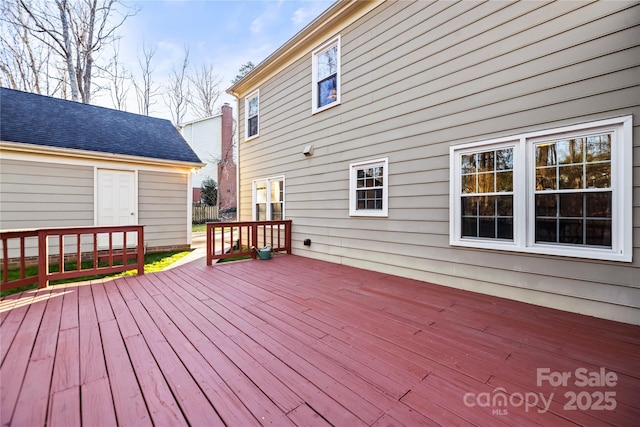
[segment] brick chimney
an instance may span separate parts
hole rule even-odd
[[[231,216],[223,211],[237,207],[236,174],[236,167],[233,157],[234,150],[233,129],[233,109],[229,104],[225,103],[221,109],[222,115],[221,128],[221,159],[218,165],[218,199],[219,209],[223,218],[227,219],[231,219],[235,218],[235,213]]]

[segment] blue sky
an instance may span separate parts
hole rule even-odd
[[[127,20],[121,30],[120,53],[121,60],[134,70],[138,70],[137,58],[142,49],[142,45],[157,47],[153,62],[155,69],[152,79],[162,85],[172,68],[181,66],[185,44],[189,46],[191,66],[198,66],[205,62],[214,64],[216,72],[222,79],[222,90],[228,89],[242,64],[251,61],[256,65],[264,59],[331,5],[334,1],[318,0],[295,1],[290,0],[234,1],[203,0],[141,0],[125,2],[139,9],[138,13]],[[161,99],[157,99],[151,115],[170,119]],[[128,101],[128,111],[137,112],[136,101]],[[229,102],[232,98],[225,94],[225,101]]]

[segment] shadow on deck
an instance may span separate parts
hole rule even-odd
[[[269,261],[252,260],[207,267],[202,260],[159,273],[84,284],[62,285],[5,297],[0,304],[0,353],[1,422],[3,426],[186,425],[273,426],[355,425],[635,425],[640,417],[640,327],[622,324],[291,255],[280,255]],[[555,382],[563,372],[567,381]]]

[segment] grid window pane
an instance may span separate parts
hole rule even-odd
[[[496,227],[495,218],[487,218],[481,217],[478,221],[478,237],[487,238],[496,238]]]
[[[462,237],[478,237],[477,224],[477,217],[462,217]]]
[[[536,242],[550,242],[577,245],[611,246],[611,224],[612,206],[611,179],[611,134],[604,134],[592,136],[536,144],[536,232]],[[592,191],[595,189],[607,189],[604,191]]]
[[[574,164],[583,162],[583,149],[582,138],[569,140],[559,141],[556,142],[556,151],[559,164]]]
[[[462,155],[461,158],[461,173],[464,174],[471,173],[475,173],[476,171],[476,165],[475,154],[470,154],[472,155]]]
[[[560,205],[560,209],[559,211],[560,217],[583,217],[583,195],[580,193],[562,193],[559,195]]]
[[[481,173],[477,175],[478,183],[478,188],[477,193],[491,193],[495,192],[495,175],[492,171],[491,173]]]
[[[586,165],[586,184],[587,188],[611,188],[611,166],[610,162],[601,163],[589,164]]]
[[[496,149],[470,154],[461,155],[461,192],[465,196],[461,198],[462,210],[462,237],[469,237],[499,239],[513,239],[513,148]]]
[[[462,192],[465,193],[475,193],[477,192],[476,179],[476,175],[474,174],[472,175],[463,175],[462,178]]]
[[[583,242],[584,231],[583,228],[583,221],[580,219],[559,219],[558,224],[558,242],[568,244],[582,244]]]
[[[595,217],[612,218],[612,196],[610,192],[597,192],[595,193],[587,193],[585,207],[586,205],[586,217]]]
[[[556,220],[552,219],[536,219],[536,225],[535,236],[536,242],[557,242],[557,224]]]
[[[554,167],[541,167],[536,169],[536,190],[555,190],[557,181],[556,175],[557,169]]]
[[[506,239],[513,240],[513,218],[497,218],[497,238],[502,239]]]
[[[557,217],[557,194],[540,194],[535,196],[536,206],[536,217]]]
[[[562,166],[558,168],[558,173],[559,189],[580,189],[584,187],[583,178],[583,165],[572,165],[570,166]]]
[[[612,243],[612,220],[586,220],[586,245],[593,245],[611,247]]]
[[[606,134],[604,135],[592,136],[586,138],[586,148],[587,162],[607,161],[611,160],[611,134]]]
[[[383,176],[384,168],[379,166],[356,169],[356,210],[383,210],[383,193],[384,181]]]

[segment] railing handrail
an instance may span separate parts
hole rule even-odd
[[[100,274],[108,274],[137,269],[139,274],[144,274],[144,225],[125,225],[121,226],[94,226],[52,227],[17,230],[0,230],[0,238],[3,248],[3,269],[0,290],[6,290],[36,283],[42,288],[47,286],[50,280],[56,280],[89,276]],[[26,277],[25,238],[37,238],[38,275]],[[9,239],[20,239],[19,246],[20,254],[19,258],[20,278],[10,281],[8,279],[9,256],[8,243]],[[49,272],[49,240],[50,236],[58,236],[58,253],[60,268],[60,272]],[[98,234],[108,234],[108,248],[106,253],[109,263],[108,267],[99,267],[99,257],[103,251],[98,244]],[[64,236],[76,236],[75,252],[65,252]],[[76,256],[77,269],[70,271],[65,271],[65,257],[70,254]],[[82,251],[82,236],[92,235],[92,251]],[[136,250],[128,246],[127,237],[128,232],[137,233]],[[82,256],[92,255],[93,263],[92,268],[81,268]],[[113,246],[113,233],[123,233],[122,248]],[[114,250],[122,250],[122,265],[114,265]],[[128,264],[127,260],[136,258],[136,264]]]
[[[242,256],[251,256],[256,259],[256,254],[250,247],[258,246],[259,242],[266,243],[270,243],[273,252],[285,252],[291,255],[291,236],[292,220],[275,220],[273,221],[246,221],[224,222],[210,222],[206,223],[206,259],[207,265],[212,265],[214,259],[221,259]],[[221,242],[220,253],[216,253],[216,230],[220,230],[221,234],[220,238]],[[262,239],[261,241],[258,230],[262,228]],[[242,245],[246,240],[247,248],[243,250]],[[236,242],[240,242],[237,248],[233,251]],[[267,239],[267,229],[269,229],[269,239]],[[229,242],[225,242],[227,233]],[[284,232],[284,236],[280,235]]]

